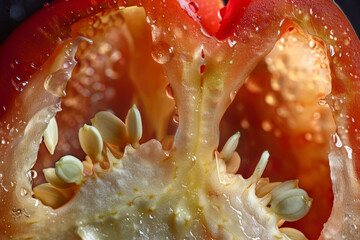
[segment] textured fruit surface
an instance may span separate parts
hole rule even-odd
[[[335,5],[324,0],[315,3],[304,1],[231,1],[224,9],[219,1],[71,1],[57,1],[44,9],[10,37],[1,49],[0,58],[4,76],[1,103],[6,110],[1,116],[0,213],[1,229],[6,239],[236,239],[307,239],[357,239],[359,220],[358,151],[357,122],[358,114],[359,42],[346,19]],[[24,33],[30,36],[34,47],[20,45]],[[18,44],[20,48],[10,53],[10,49]]]

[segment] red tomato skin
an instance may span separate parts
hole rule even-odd
[[[221,26],[219,30],[216,34],[216,37],[221,40],[226,39],[235,27],[237,23],[238,19],[240,19],[241,18],[248,7],[252,0],[230,0],[227,5],[226,8],[223,9],[224,11],[222,19]]]

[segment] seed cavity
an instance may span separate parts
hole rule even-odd
[[[63,157],[58,161],[56,162],[55,167],[55,172],[58,177],[62,180],[67,183],[73,183],[80,184],[82,180],[83,172],[84,169],[83,165],[81,161],[75,157],[70,155],[68,155]]]
[[[129,138],[129,140],[131,144],[134,148],[138,148],[139,146],[139,140],[141,139],[142,135],[142,122],[140,113],[138,109],[135,104],[129,110],[126,119],[126,123],[127,131]]]
[[[103,148],[103,141],[100,133],[97,128],[85,124],[79,131],[79,139],[81,147],[86,154],[94,161],[102,161],[102,155],[101,155]]]
[[[33,197],[37,198],[38,199],[45,205],[49,206],[53,208],[57,208],[64,204],[72,197],[73,193],[74,192],[70,189],[60,189],[53,186],[49,183],[44,183],[34,187],[33,192],[34,192]]]
[[[44,138],[44,142],[46,147],[52,156],[54,153],[55,149],[58,142],[58,128],[57,123],[55,117],[54,117],[52,118],[51,118],[47,127],[44,132],[43,136]]]
[[[97,128],[105,142],[115,145],[119,146],[123,146],[126,145],[128,136],[127,135],[127,131],[126,126],[123,121],[118,118],[118,117],[111,113],[106,111],[102,111],[97,113],[93,119],[91,119],[92,125]]]

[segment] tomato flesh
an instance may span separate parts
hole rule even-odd
[[[57,116],[62,136],[68,136],[62,140],[54,157],[49,157],[44,148],[40,150],[36,170],[51,166],[52,162],[69,150],[76,155],[79,148],[76,142],[69,148],[76,136],[72,130],[89,121],[94,113],[105,108],[112,109],[123,118],[131,102],[137,102],[145,112],[146,140],[154,137],[161,140],[172,134],[174,125],[167,127],[173,113],[173,101],[164,95],[168,77],[178,107],[179,127],[174,143],[180,153],[191,152],[200,156],[217,148],[219,142],[217,128],[226,107],[234,100],[233,94],[241,87],[234,103],[224,118],[227,122],[224,133],[228,130],[235,131],[240,128],[244,135],[239,152],[244,154],[245,168],[239,171],[244,175],[254,166],[247,166],[247,161],[268,147],[273,150],[272,165],[267,173],[276,179],[282,180],[287,177],[305,179],[305,184],[317,197],[316,210],[309,218],[316,219],[299,225],[310,236],[318,235],[322,228],[316,216],[324,223],[328,217],[332,202],[327,155],[330,150],[335,152],[334,144],[343,148],[338,154],[343,156],[350,172],[347,176],[353,176],[351,166],[356,168],[360,165],[349,160],[357,157],[357,131],[355,120],[359,118],[356,106],[358,94],[350,88],[357,88],[359,55],[349,49],[359,49],[359,42],[342,15],[336,15],[336,20],[331,19],[326,11],[320,10],[327,0],[312,5],[310,16],[306,11],[309,7],[302,1],[298,1],[294,10],[291,5],[275,1],[264,3],[260,1],[245,2],[231,1],[225,13],[216,39],[207,34],[216,34],[219,25],[214,16],[221,4],[215,1],[208,4],[203,1],[196,3],[185,1],[162,3],[152,3],[145,1],[138,4],[145,8],[152,31],[142,29],[148,40],[143,48],[144,35],[136,36],[137,23],[124,31],[117,29],[122,22],[106,27],[101,21],[110,21],[118,16],[110,11],[88,19],[78,20],[103,9],[125,4],[121,3],[79,1],[71,3],[76,10],[85,5],[85,10],[80,10],[76,18],[65,10],[66,3],[58,2],[48,11],[63,17],[62,22],[67,26],[58,31],[50,30],[48,34],[36,36],[32,41],[50,37],[46,44],[29,50],[19,49],[12,58],[4,46],[1,62],[8,63],[14,59],[9,66],[23,65],[31,67],[18,72],[16,68],[4,69],[5,79],[0,89],[14,89],[14,76],[27,81],[15,84],[19,91],[23,91],[28,83],[28,76],[33,74],[55,48],[59,40],[80,35],[96,39],[106,37],[107,41],[97,40],[93,48],[83,41],[77,56],[79,63],[68,86],[67,95],[62,101],[64,111]],[[332,80],[331,93],[324,91],[313,99],[327,102],[334,114],[339,139],[333,144],[328,145],[328,139],[335,129],[331,121],[331,112],[319,106],[317,101],[312,106],[318,107],[325,119],[325,129],[322,133],[320,144],[309,143],[309,135],[298,126],[292,128],[275,118],[274,109],[264,111],[264,98],[269,96],[250,93],[271,75],[261,61],[278,39],[278,30],[283,37],[286,24],[285,18],[290,18],[308,34],[321,39],[315,43],[326,45]],[[112,65],[99,66],[105,62],[96,58],[112,57],[110,50],[116,49],[123,55]],[[12,90],[0,99],[6,109],[17,103],[13,96],[20,94]],[[263,132],[270,128],[281,128],[286,133],[279,140]],[[290,158],[298,160],[299,170],[282,173],[290,164],[281,158]],[[127,46],[126,33],[135,36],[131,43],[138,47],[139,56],[129,54],[131,46]],[[110,104],[101,105],[87,97],[107,97],[103,93],[111,95],[107,100]],[[320,27],[321,21],[312,12],[319,12],[328,23],[326,30]],[[344,22],[335,35],[333,29],[329,30],[337,21]],[[332,3],[326,10],[330,12],[340,14]],[[258,117],[260,113],[275,122],[269,123]],[[259,146],[245,145],[255,139],[261,142]],[[13,46],[19,42],[11,38],[5,46]],[[310,161],[300,164],[302,155],[309,156]],[[9,119],[11,112],[7,109],[1,119]],[[43,17],[50,13],[42,13],[36,22],[39,26]],[[33,52],[39,53],[34,61],[28,54]],[[256,125],[255,129],[248,130],[245,124]],[[120,83],[112,84],[110,79],[121,79]],[[114,101],[126,101],[118,108]],[[164,23],[161,18],[173,19],[170,23]],[[260,86],[263,95],[269,87]],[[240,110],[235,108],[239,102],[244,103]],[[314,161],[321,172],[317,175],[317,168],[313,168]],[[335,210],[339,209],[339,202],[335,199]],[[127,66],[128,61],[136,62],[134,66]],[[282,5],[287,5],[281,11],[275,12]],[[101,91],[94,90],[94,81]],[[286,155],[281,150],[288,145]],[[130,75],[136,80],[129,84]],[[151,82],[144,79],[156,79],[160,81]],[[143,55],[149,64],[144,66]],[[311,115],[316,112],[307,106]],[[156,110],[151,106],[161,103]],[[243,115],[247,117],[247,123],[242,120]],[[272,23],[266,21],[270,14]],[[249,81],[244,82],[252,71]],[[111,93],[116,88],[117,96]],[[200,21],[196,16],[204,16]],[[189,34],[195,38],[185,38]],[[200,93],[192,89],[202,89]],[[261,15],[259,11],[269,13]],[[296,17],[290,17],[293,11]],[[94,11],[87,11],[96,6]],[[188,79],[188,72],[193,79]],[[314,182],[319,184],[312,188]],[[70,25],[71,21],[79,22]],[[318,153],[313,155],[314,148]],[[201,54],[196,52],[201,49]]]

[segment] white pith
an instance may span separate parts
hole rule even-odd
[[[277,225],[278,217],[261,203],[259,198],[255,194],[255,184],[244,179],[240,175],[227,174],[224,162],[220,159],[205,167],[207,171],[188,176],[176,176],[174,159],[176,152],[170,154],[162,150],[161,144],[156,139],[143,144],[135,151],[130,146],[122,159],[116,159],[109,153],[108,157],[114,162],[111,170],[88,178],[80,187],[79,193],[65,205],[55,210],[48,209],[46,215],[42,212],[40,216],[32,215],[38,223],[26,222],[36,234],[35,238],[44,239],[51,237],[57,239],[68,239],[79,235],[84,239],[114,239],[118,238],[125,239],[129,238],[144,239],[160,238],[179,239],[195,236],[199,239],[208,234],[214,237],[224,239],[249,239],[259,237],[263,239],[271,239],[285,237],[278,230]],[[201,182],[199,188],[183,185],[189,182]],[[40,235],[38,231],[49,226],[49,231]],[[66,219],[60,226],[57,219]],[[29,233],[22,237],[29,237],[33,235]]]
[[[162,146],[157,140],[152,140],[135,149],[128,145],[122,158],[116,159],[108,149],[104,156],[111,164],[110,169],[97,172],[83,180],[73,199],[60,208],[54,209],[44,206],[37,200],[37,209],[31,213],[31,218],[23,222],[27,226],[26,233],[21,233],[17,236],[21,238],[48,239],[72,239],[78,237],[85,239],[178,239],[191,238],[200,239],[210,237],[221,239],[288,239],[287,235],[280,232],[278,227],[279,217],[266,206],[270,200],[264,201],[255,194],[257,184],[266,165],[268,155],[261,159],[252,177],[245,179],[241,176],[227,173],[225,161],[213,154],[207,154],[195,156],[179,155],[176,150],[170,152],[162,150]],[[187,174],[178,174],[184,172],[181,168],[188,169]],[[51,230],[39,233],[45,227]],[[58,220],[62,218],[60,226]],[[211,158],[206,160],[200,158]]]

